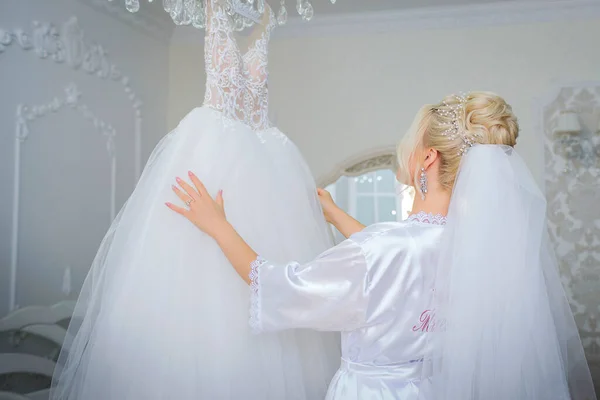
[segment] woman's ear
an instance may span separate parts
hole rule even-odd
[[[430,148],[426,151],[426,155],[423,163],[423,167],[426,171],[432,164],[434,164],[437,159],[439,155],[438,151],[436,149]]]

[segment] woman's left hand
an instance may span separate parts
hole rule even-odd
[[[176,178],[177,183],[180,187],[173,185],[172,188],[179,198],[185,203],[187,207],[180,207],[170,203],[165,203],[169,208],[185,217],[197,227],[215,239],[218,233],[228,226],[224,210],[224,203],[221,189],[214,200],[207,191],[202,182],[190,171],[189,176],[195,188],[180,178]]]

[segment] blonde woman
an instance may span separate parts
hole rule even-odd
[[[545,200],[515,149],[519,128],[511,108],[500,96],[482,91],[463,95],[451,95],[438,104],[423,106],[398,149],[399,180],[417,188],[412,214],[405,222],[377,224],[366,228],[338,209],[324,190],[319,192],[326,217],[349,238],[309,263],[276,264],[268,260],[268,252],[259,256],[227,221],[222,192],[213,200],[200,181],[190,172],[191,185],[181,180],[176,192],[189,207],[166,204],[213,238],[241,277],[251,286],[252,305],[250,323],[257,333],[302,328],[342,332],[342,365],[330,385],[326,399],[345,400],[387,399],[509,400],[596,399],[578,332],[560,283],[556,264],[545,231]]]

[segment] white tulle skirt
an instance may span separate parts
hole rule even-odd
[[[277,129],[255,132],[243,124],[223,118],[219,112],[205,107],[195,109],[182,120],[178,127],[157,145],[134,192],[113,223],[101,245],[82,290],[53,381],[52,398],[92,400],[211,399],[283,400],[324,398],[328,384],[339,364],[339,343],[336,335],[301,331],[288,331],[276,334],[252,335],[248,327],[249,288],[235,272],[213,240],[164,205],[165,201],[180,202],[170,190],[176,176],[186,179],[188,170],[194,171],[213,195],[223,189],[227,218],[255,250],[272,260],[283,262],[291,260],[307,261],[331,245],[329,230],[322,217],[311,174],[297,148]]]

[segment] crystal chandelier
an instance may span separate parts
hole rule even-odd
[[[162,0],[164,10],[170,15],[174,23],[178,25],[191,25],[199,29],[204,29],[205,21],[206,0]],[[239,31],[254,24],[259,22],[264,11],[265,4],[265,0],[222,0],[227,2],[227,7],[229,15],[233,18],[234,28]],[[310,21],[314,14],[313,6],[309,0],[296,0],[296,10],[304,21]],[[286,0],[280,0],[280,5],[276,14],[276,18],[279,25],[284,25],[287,21],[287,17]],[[140,0],[125,0],[125,5],[127,10],[134,13],[140,10]],[[336,0],[330,0],[331,4],[335,4]],[[146,0],[150,3],[154,0]]]

